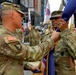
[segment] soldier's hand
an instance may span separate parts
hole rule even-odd
[[[40,69],[36,66],[33,66],[32,64],[31,69],[33,71],[38,70]]]
[[[59,28],[61,32],[62,31],[66,29],[67,27],[68,29],[68,25],[67,22],[62,19],[60,19],[55,22],[55,27]]]
[[[58,41],[60,38],[59,34],[60,36],[60,32],[53,31],[51,38],[54,42]]]

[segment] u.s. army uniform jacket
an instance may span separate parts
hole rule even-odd
[[[61,36],[62,38],[58,43],[56,46],[55,55],[54,53],[55,57],[55,59],[56,67],[55,65],[56,73],[58,75],[76,75],[76,67],[75,69],[76,65],[76,32],[72,31],[73,30],[66,29],[65,31],[61,32]],[[75,31],[76,31],[76,30],[75,29]]]
[[[48,53],[51,47],[52,50],[54,43],[49,37],[47,40],[40,44],[35,46],[29,47],[31,46],[26,46],[23,44],[21,42],[18,38],[18,36],[14,33],[11,32],[3,27],[0,27],[0,74],[5,75],[23,75],[23,66],[22,62],[25,61],[34,61],[41,60],[45,54],[46,53]]]

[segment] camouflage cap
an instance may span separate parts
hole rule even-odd
[[[62,15],[62,11],[55,11],[53,12],[52,12],[50,20],[51,19],[56,18],[56,17],[60,17]]]
[[[21,11],[20,6],[19,5],[7,2],[4,2],[1,4],[2,6],[1,10],[3,11],[4,10],[15,10],[20,13],[24,15],[25,13]]]

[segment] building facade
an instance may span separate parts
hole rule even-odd
[[[31,24],[35,26],[40,24],[41,18],[41,0],[20,0],[21,5],[22,4],[26,7],[30,9],[31,21],[33,23]],[[28,11],[26,14],[26,22],[28,22]]]

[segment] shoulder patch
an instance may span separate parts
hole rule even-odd
[[[17,40],[17,38],[12,36],[8,36],[7,38],[9,41],[13,41]]]

